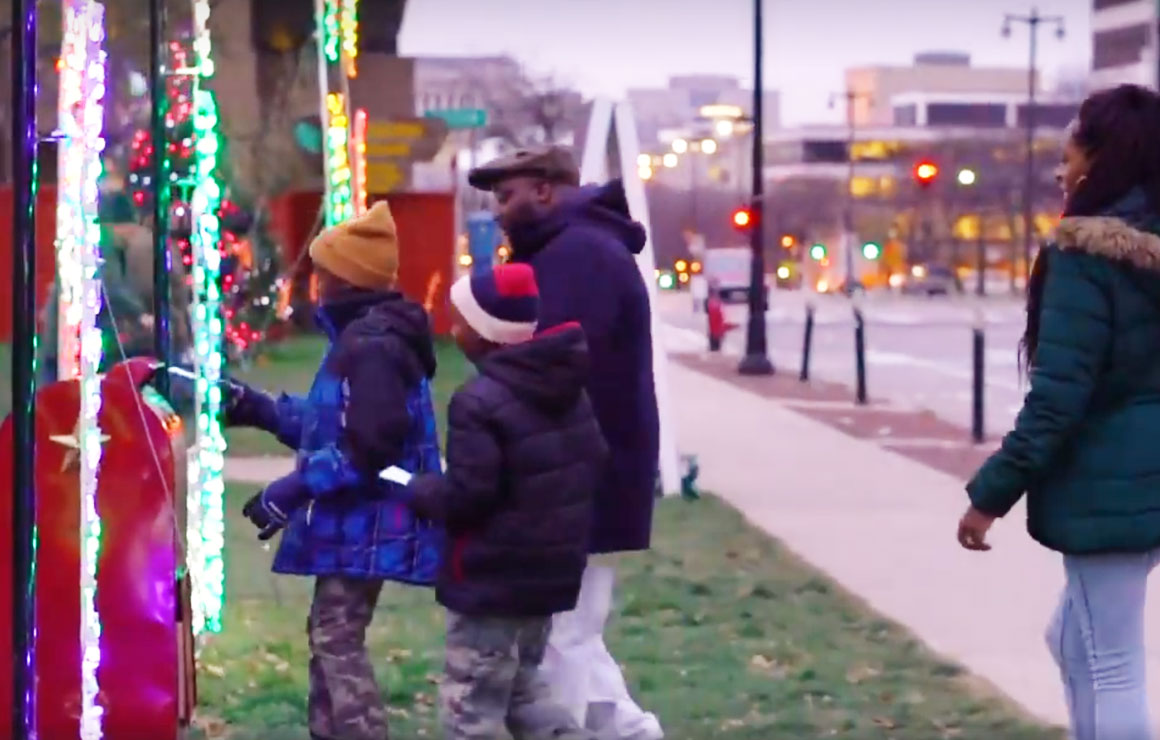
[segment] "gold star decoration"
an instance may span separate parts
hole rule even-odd
[[[69,448],[64,457],[61,469],[62,473],[79,467],[81,446],[80,442],[82,421],[78,415],[77,423],[71,435],[50,435],[49,440]],[[112,438],[108,435],[102,434],[99,439],[102,444]]]

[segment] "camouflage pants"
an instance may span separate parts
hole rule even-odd
[[[445,740],[498,740],[505,725],[515,740],[592,740],[595,736],[579,727],[567,711],[551,702],[547,686],[539,676],[538,668],[543,656],[550,628],[550,618],[507,618],[471,617],[448,611],[445,672],[440,689]]]
[[[386,740],[388,736],[386,711],[365,646],[365,633],[373,615],[382,586],[382,581],[352,579],[340,577],[318,577],[315,583],[314,596],[307,627],[310,648],[308,718],[311,736],[317,740]]]

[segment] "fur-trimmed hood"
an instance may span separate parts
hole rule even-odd
[[[1160,235],[1137,228],[1120,218],[1109,216],[1075,216],[1062,219],[1056,232],[1055,242],[1060,249],[1081,251],[1130,265],[1153,274],[1160,274]]]

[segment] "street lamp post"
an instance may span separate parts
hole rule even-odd
[[[1024,188],[1023,218],[1024,224],[1024,252],[1025,286],[1030,283],[1031,258],[1034,223],[1035,167],[1034,140],[1036,121],[1036,110],[1037,44],[1039,27],[1045,24],[1055,26],[1058,38],[1064,37],[1064,20],[1062,16],[1042,16],[1037,9],[1033,8],[1029,15],[1006,14],[1002,28],[1002,35],[1008,38],[1011,34],[1011,25],[1016,22],[1028,25],[1029,34],[1028,99],[1025,120],[1026,148],[1026,166]]]
[[[754,0],[754,69],[753,114],[752,194],[750,206],[752,217],[750,232],[752,252],[746,344],[746,353],[738,368],[739,373],[745,375],[771,375],[775,371],[768,355],[766,329],[766,300],[764,258],[763,179],[764,159],[763,144],[763,51],[762,0]]]
[[[976,209],[978,222],[975,247],[976,281],[975,292],[980,297],[985,295],[985,277],[986,261],[985,234],[986,216],[982,199],[977,192],[967,200]],[[964,167],[959,169],[956,178],[958,185],[967,189],[973,189],[978,181],[978,173],[971,167]]]
[[[855,294],[854,279],[855,267],[854,250],[856,242],[854,234],[854,203],[853,188],[855,176],[855,159],[854,152],[856,141],[856,128],[855,103],[860,99],[869,99],[868,95],[847,89],[844,93],[831,95],[830,102],[831,108],[839,97],[845,99],[846,105],[848,137],[847,142],[847,155],[848,163],[844,202],[843,221],[843,241],[846,276],[844,292],[851,298]]]

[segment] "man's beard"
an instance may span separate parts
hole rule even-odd
[[[525,253],[536,248],[540,227],[544,216],[538,212],[532,204],[526,204],[512,213],[505,220],[504,229],[513,250],[517,253]]]

